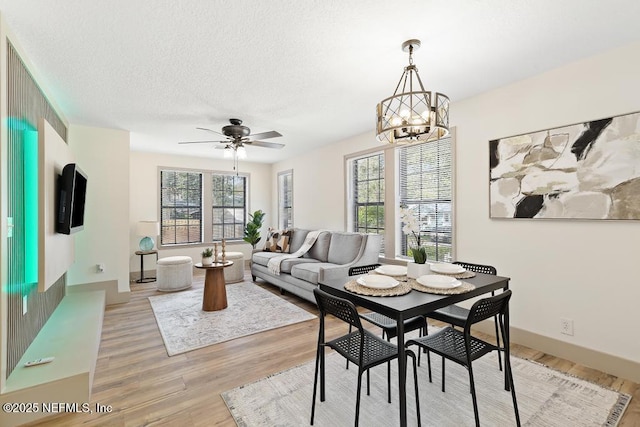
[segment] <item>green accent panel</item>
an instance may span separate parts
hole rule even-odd
[[[37,284],[38,280],[38,207],[38,197],[39,193],[38,180],[38,135],[37,131],[24,130],[23,135],[24,157],[24,186],[25,194],[24,198],[25,254],[25,284]]]

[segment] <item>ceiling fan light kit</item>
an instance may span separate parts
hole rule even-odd
[[[179,144],[220,143],[225,145],[216,147],[224,150],[223,158],[234,159],[234,169],[237,169],[237,160],[242,160],[247,158],[247,153],[245,147],[249,145],[259,147],[280,149],[284,147],[284,144],[261,141],[258,139],[267,139],[282,136],[278,131],[271,131],[255,134],[251,134],[250,128],[242,124],[242,120],[233,118],[229,120],[230,124],[222,127],[222,133],[206,128],[198,127],[197,129],[217,134],[226,138],[225,140],[215,141],[187,141],[179,142]]]
[[[382,100],[376,107],[376,136],[378,141],[393,144],[403,144],[436,140],[449,135],[449,99],[445,94],[425,90],[417,69],[413,62],[413,52],[419,48],[421,44],[420,40],[412,39],[405,41],[402,45],[402,50],[409,53],[409,65],[405,67],[393,95]]]

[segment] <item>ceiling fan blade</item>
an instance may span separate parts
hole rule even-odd
[[[228,141],[214,141],[208,140],[206,141],[182,141],[177,143],[180,144],[191,144],[208,143],[228,143]]]
[[[202,130],[226,137],[227,136],[217,131],[207,128],[200,127],[196,127],[196,129],[201,130]]]
[[[249,141],[244,144],[248,144],[254,146],[260,147],[271,148],[280,149],[284,147],[285,145],[280,143],[276,143],[261,141]]]
[[[269,131],[267,132],[260,133],[256,134],[253,134],[249,135],[250,138],[255,139],[267,139],[276,137],[280,137],[282,136],[279,132],[275,131]]]

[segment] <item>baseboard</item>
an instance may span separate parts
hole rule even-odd
[[[523,345],[533,349],[595,369],[617,377],[640,383],[640,363],[629,360],[621,357],[591,349],[517,328],[511,326],[510,331],[510,336],[511,342]],[[478,330],[491,335],[495,335],[494,325],[493,322],[485,322],[476,325]]]
[[[120,292],[118,288],[118,284],[117,280],[111,280],[109,281],[97,282],[75,285],[67,285],[67,292],[69,293],[98,290],[104,290],[106,297],[106,305],[111,305],[125,303],[129,302],[131,296],[130,291]]]

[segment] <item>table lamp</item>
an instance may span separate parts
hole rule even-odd
[[[148,251],[153,249],[155,243],[153,239],[159,235],[159,223],[156,221],[139,221],[137,225],[137,235],[144,236],[140,241],[139,246],[141,251]]]

